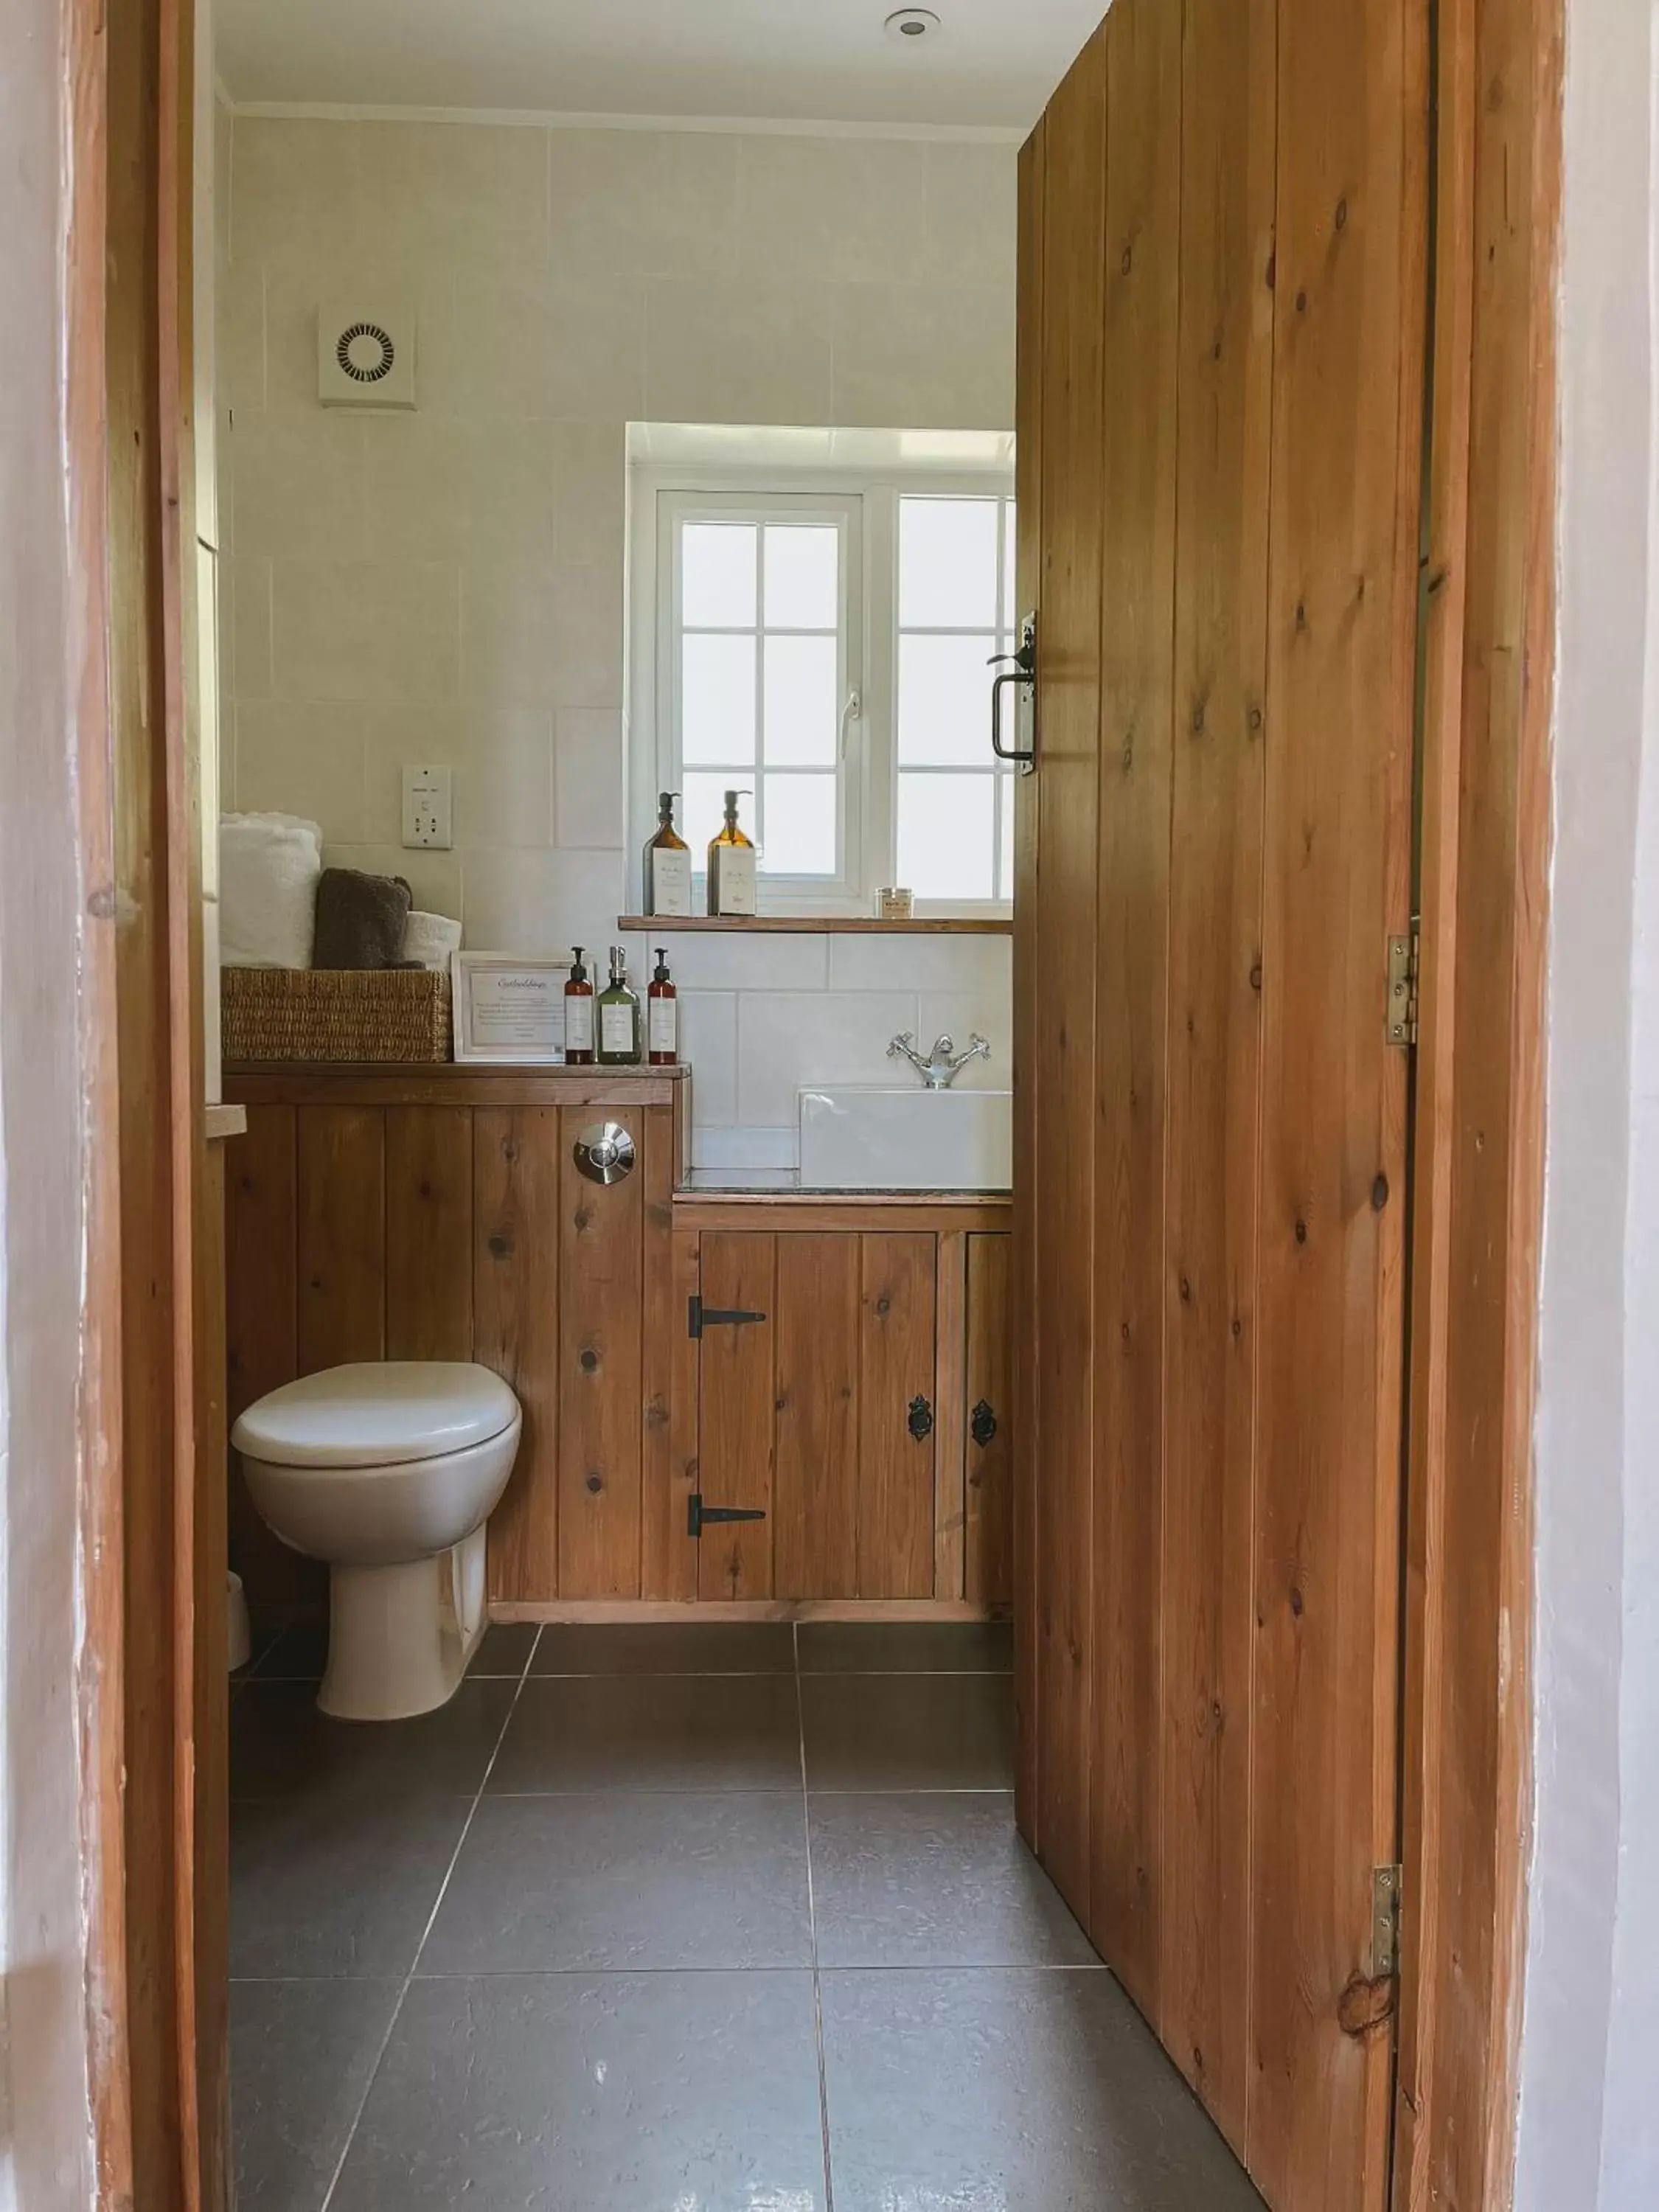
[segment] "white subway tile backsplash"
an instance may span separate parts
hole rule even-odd
[[[467,948],[547,957],[567,957],[574,942],[596,951],[614,941],[623,874],[623,854],[501,848],[465,854],[465,943]]]
[[[681,989],[678,994],[680,1058],[693,1068],[692,1116],[695,1123],[706,1126],[728,1126],[737,1118],[737,1000],[734,994]]]
[[[562,708],[556,712],[555,838],[561,846],[571,848],[619,848],[624,841],[624,799],[621,711],[609,708]]]
[[[744,1125],[726,1128],[694,1123],[692,1136],[693,1167],[708,1179],[717,1179],[723,1175],[747,1178],[776,1177],[781,1182],[792,1178],[798,1165],[798,1134],[796,1127]]]
[[[825,993],[819,994],[744,994],[738,1006],[738,1119],[748,1124],[794,1124],[799,1087],[814,1083],[883,1084],[896,1080],[895,1064],[885,1056],[892,1036],[918,1025],[917,1001],[914,994]]]
[[[830,985],[841,990],[993,991],[1000,987],[1006,994],[1012,968],[1012,943],[1008,938],[978,935],[880,935],[861,933],[830,938]]]
[[[750,937],[718,933],[704,935],[684,933],[677,938],[674,963],[677,977],[689,988],[744,991],[823,991],[828,982],[828,940],[822,933],[797,936],[769,933]]]

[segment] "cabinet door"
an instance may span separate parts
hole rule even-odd
[[[705,1507],[759,1510],[768,1517],[759,1521],[709,1524],[702,1536],[698,1562],[698,1596],[703,1600],[755,1599],[773,1596],[775,1285],[777,1239],[769,1234],[708,1233],[701,1239],[701,1293],[705,1316],[744,1314],[750,1320],[705,1319],[700,1370],[700,1489]]]
[[[858,1595],[859,1404],[862,1240],[855,1234],[785,1234],[777,1239],[776,1307],[776,1595],[790,1598],[850,1598]]]
[[[558,1549],[560,1595],[570,1598],[633,1598],[640,1594],[643,1413],[643,1178],[638,1170],[606,1187],[586,1179],[578,1168],[575,1146],[593,1110],[561,1108],[558,1133],[562,1214],[558,1304],[560,1348]]]
[[[1005,1607],[1012,1600],[1012,1364],[1009,1337],[1011,1240],[1006,1234],[975,1233],[967,1238],[967,1325],[963,1386],[966,1468],[965,1595],[971,1602]]]
[[[861,1237],[860,1384],[859,1400],[858,1594],[863,1598],[925,1598],[933,1595],[934,1582],[935,1410],[937,1237],[930,1233],[883,1232]]]

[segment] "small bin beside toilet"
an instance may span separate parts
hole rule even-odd
[[[279,1388],[246,1410],[232,1431],[254,1505],[275,1534],[292,1548],[330,1565],[330,1651],[318,1702],[323,1711],[344,1719],[406,1718],[440,1707],[453,1695],[484,1625],[483,1560],[486,1522],[512,1472],[522,1429],[521,1410],[512,1389],[491,1370],[468,1362],[381,1362],[328,1369]]]

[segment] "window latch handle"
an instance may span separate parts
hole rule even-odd
[[[847,758],[848,727],[852,721],[862,720],[862,706],[861,693],[856,687],[849,691],[842,714],[840,733],[840,757],[843,762]]]

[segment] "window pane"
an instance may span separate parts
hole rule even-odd
[[[764,647],[764,751],[769,764],[835,766],[838,749],[837,642],[835,637],[767,636]]]
[[[706,869],[708,847],[723,826],[725,790],[753,783],[752,773],[747,770],[732,770],[723,773],[688,774],[684,777],[682,833],[691,848],[694,870],[701,873]],[[739,799],[739,823],[745,833],[753,837],[757,821],[752,794]]]
[[[997,547],[998,502],[993,499],[906,498],[901,501],[900,553],[900,626],[995,629],[997,622]]]
[[[754,524],[685,524],[682,536],[681,583],[681,618],[685,626],[726,628],[752,626],[757,621],[757,530]]]
[[[987,664],[997,644],[994,633],[979,638],[902,635],[900,641],[898,755],[901,764],[977,765],[988,757],[991,668]]]
[[[1016,511],[1014,503],[1011,499],[1005,507],[1004,600],[1002,619],[1004,628],[1011,630],[1016,628],[1022,611],[1018,605],[1018,559]]]
[[[836,629],[839,620],[839,531],[821,526],[768,526],[764,538],[764,621],[773,628]]]
[[[754,761],[756,747],[756,639],[751,635],[686,635],[682,641],[682,743],[684,761],[690,765]]]
[[[833,876],[836,864],[836,780],[833,775],[768,775],[764,781],[765,816],[761,866],[769,874]]]
[[[1011,775],[1002,775],[996,778],[1000,800],[1000,862],[997,894],[1000,898],[1011,899],[1013,894],[1014,873],[1014,833],[1017,802],[1014,780]]]
[[[994,896],[994,779],[989,775],[900,775],[897,853],[899,881],[920,898],[980,900]]]

